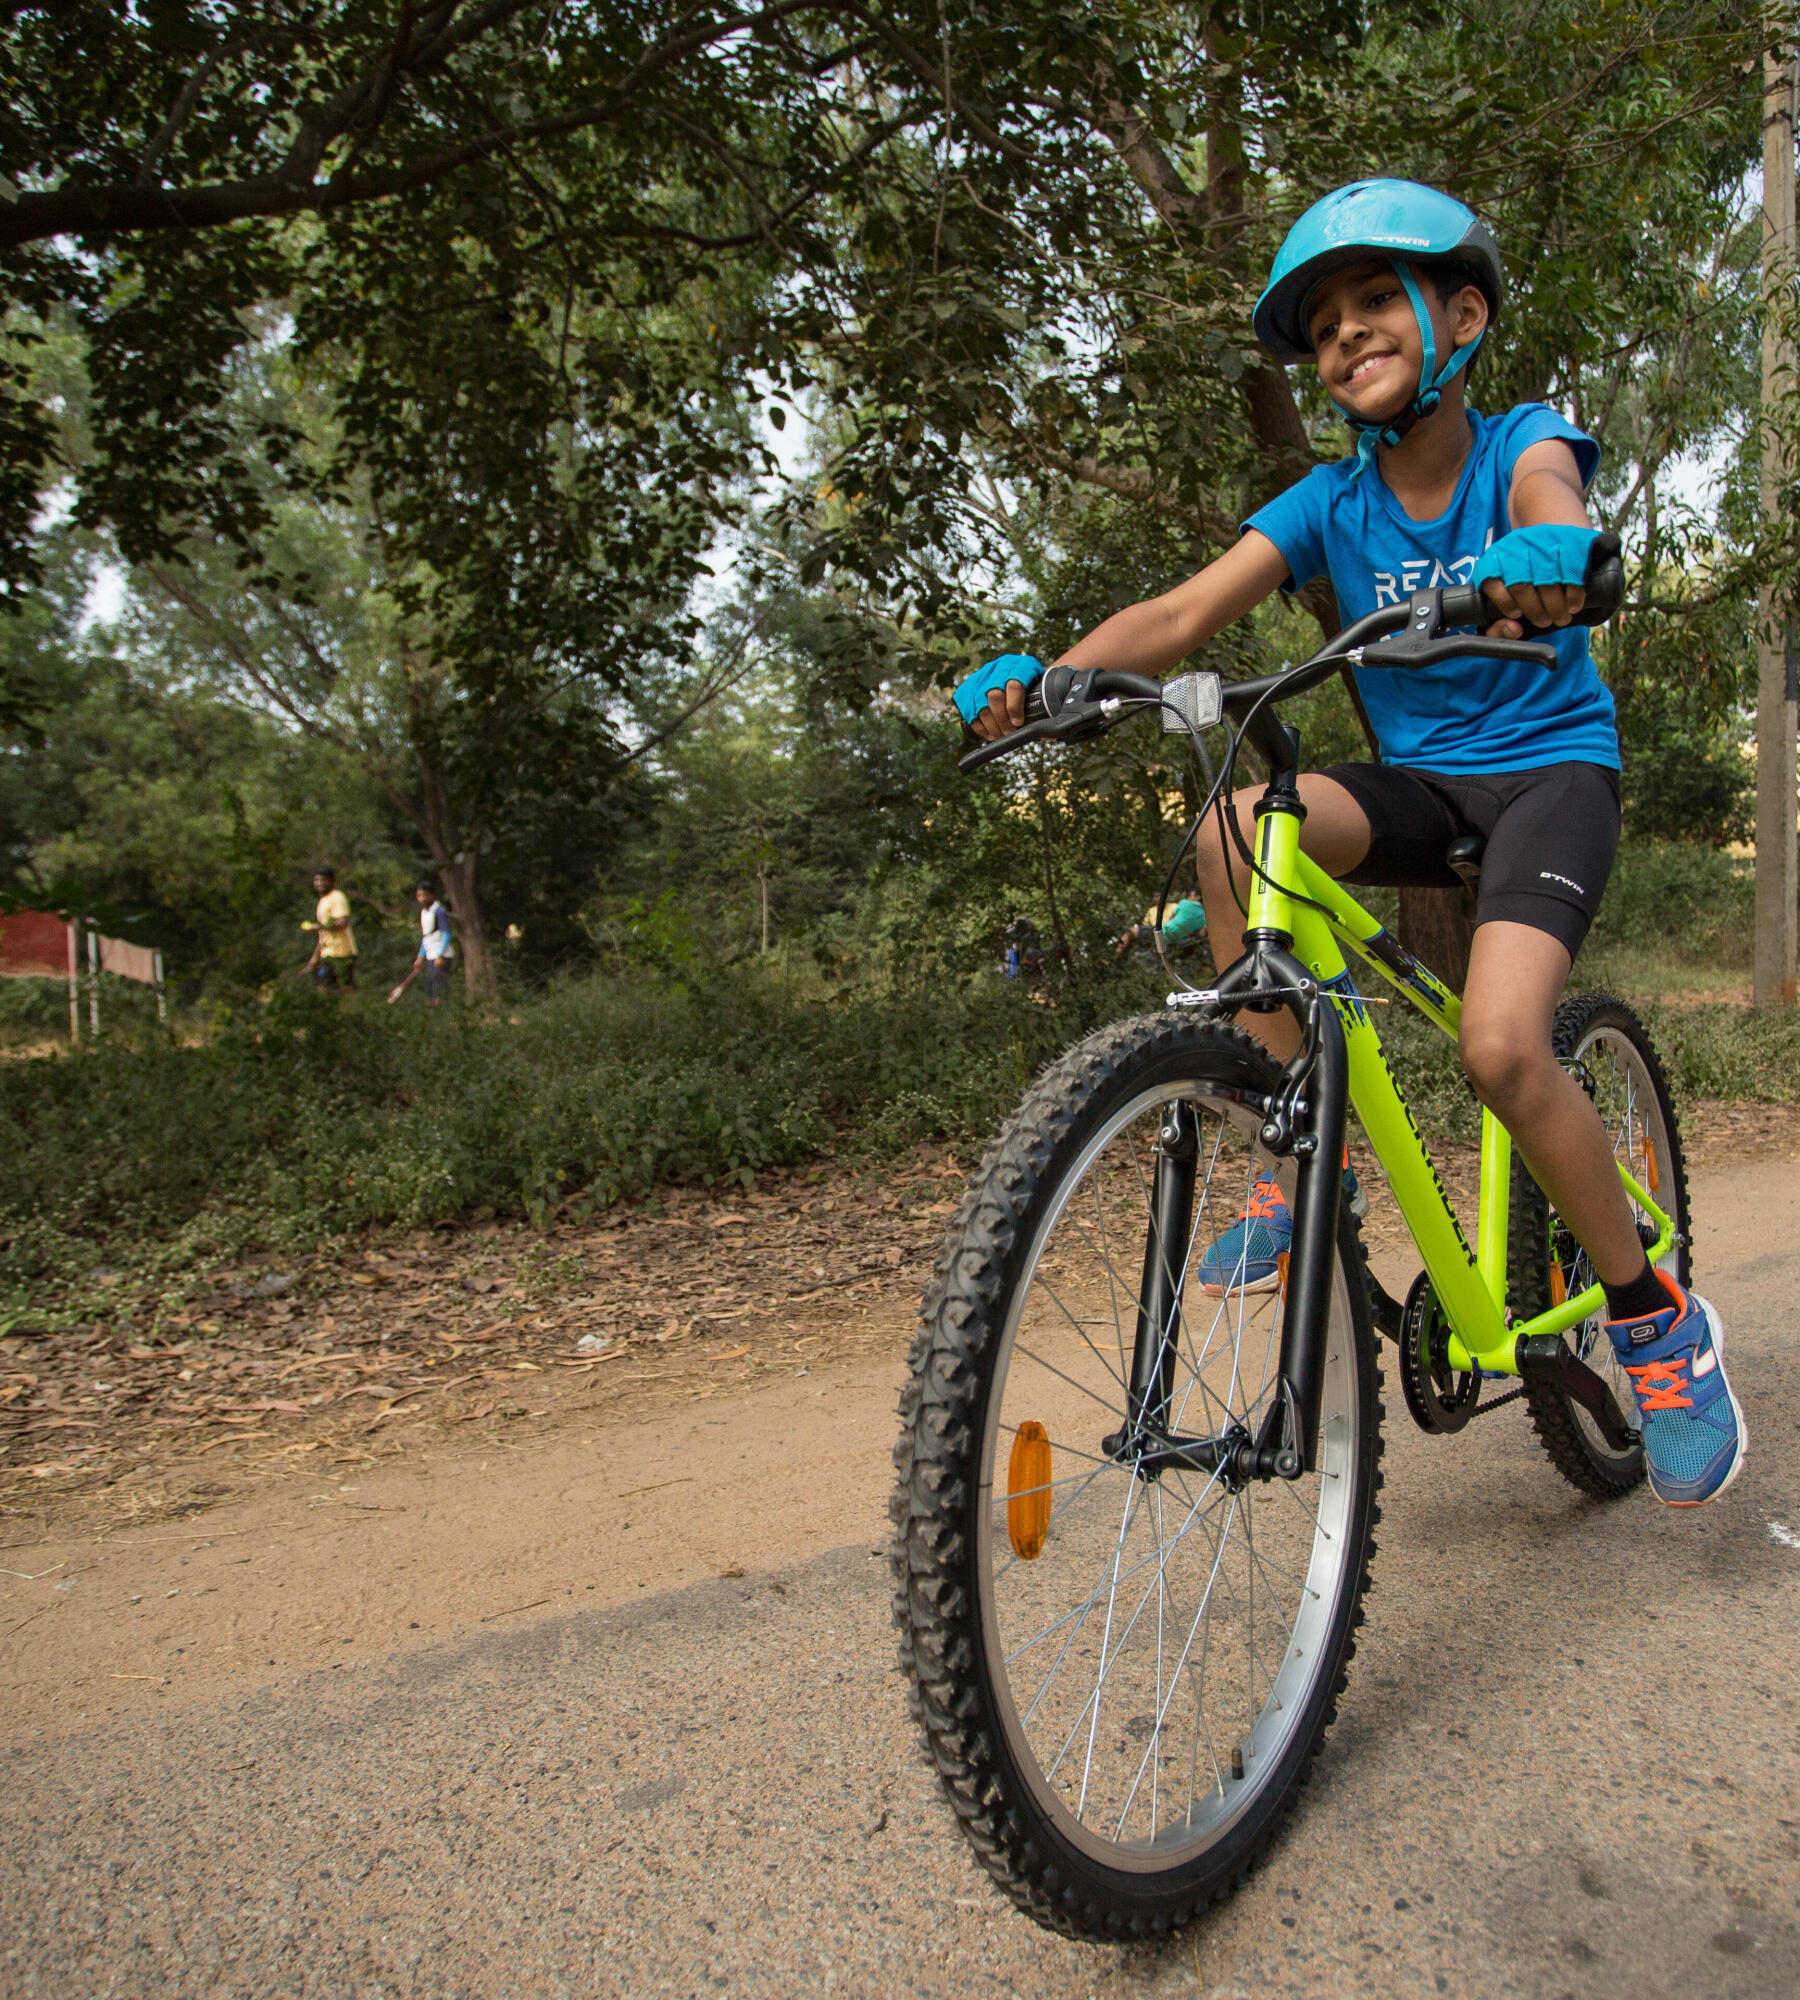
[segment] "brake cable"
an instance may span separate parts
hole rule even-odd
[[[1241,914],[1248,918],[1247,907],[1238,891],[1225,838],[1227,827],[1245,865],[1268,888],[1329,918],[1334,914],[1328,906],[1286,885],[1275,882],[1259,864],[1250,845],[1245,839],[1235,811],[1228,811],[1226,798],[1220,797],[1218,803],[1222,859],[1226,862],[1226,877],[1235,903]],[[1263,707],[1281,688],[1281,679],[1277,676],[1255,701],[1231,736],[1231,741],[1221,774],[1223,781],[1234,775],[1237,755],[1250,724]],[[1210,796],[1207,806],[1202,808],[1202,817],[1214,802]],[[1303,664],[1310,666],[1316,663],[1316,657]],[[1214,786],[1214,796],[1218,795],[1220,787]]]

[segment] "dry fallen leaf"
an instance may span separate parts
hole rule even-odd
[[[350,1274],[351,1282],[356,1285],[369,1288],[378,1287],[386,1281],[380,1274],[370,1271],[355,1271]]]
[[[734,1360],[748,1355],[751,1351],[750,1345],[745,1344],[713,1355],[710,1359],[716,1362]]]

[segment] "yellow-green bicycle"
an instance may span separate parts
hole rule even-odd
[[[1037,740],[1078,741],[1152,707],[1193,736],[1222,719],[1236,724],[1208,805],[1225,796],[1240,742],[1265,757],[1244,954],[1209,990],[1171,993],[1167,1009],[1095,1032],[1044,1073],[993,1145],[960,1205],[923,1304],[896,1452],[896,1611],[918,1714],[950,1799],[983,1864],[1034,1918],[1072,1934],[1122,1939],[1162,1934],[1231,1889],[1264,1847],[1304,1778],[1344,1685],[1374,1549],[1381,1448],[1377,1327],[1394,1343],[1407,1407],[1424,1429],[1449,1437],[1496,1404],[1522,1398],[1557,1469],[1590,1494],[1620,1495],[1644,1476],[1634,1402],[1601,1325],[1605,1299],[1577,1246],[1491,1116],[1483,1116],[1478,1234],[1471,1250],[1390,1072],[1360,977],[1371,971],[1454,1038],[1460,1001],[1299,850],[1298,738],[1275,711],[1348,663],[1399,670],[1469,655],[1556,662],[1549,646],[1451,634],[1480,616],[1473,591],[1431,589],[1362,620],[1298,668],[1239,685],[1051,668],[1023,729],[971,753],[965,767]],[[1688,1282],[1686,1191],[1677,1119],[1644,1025],[1619,1001],[1598,994],[1565,1001],[1556,1021],[1558,1051],[1599,1105],[1649,1254]],[[1418,1248],[1424,1268],[1403,1302],[1375,1283],[1340,1183],[1347,1113],[1352,1105]],[[1275,1176],[1294,1211],[1291,1255],[1261,1289],[1222,1271],[1219,1247],[1264,1175]],[[1302,1028],[1301,1051],[1283,1067],[1225,1017],[1283,1008]],[[1611,541],[1589,578],[1590,618],[1616,609],[1623,581]],[[1478,868],[1477,843],[1457,843],[1450,865]]]

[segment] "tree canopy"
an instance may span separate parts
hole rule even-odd
[[[1124,600],[1164,587],[1233,538],[1245,511],[1343,445],[1310,376],[1273,367],[1250,340],[1248,311],[1283,230],[1321,190],[1366,172],[1414,174],[1468,198],[1499,230],[1512,289],[1474,378],[1479,401],[1556,400],[1607,449],[1596,506],[1635,543],[1641,588],[1604,661],[1626,707],[1703,739],[1738,697],[1753,578],[1781,558],[1755,516],[1757,244],[1745,178],[1759,151],[1758,18],[1720,0],[1516,0],[1504,10],[1263,0],[976,1],[951,13],[918,0],[770,0],[746,7],[587,0],[145,0],[133,5],[0,6],[0,581],[20,619],[0,695],[16,734],[41,682],[26,629],[48,590],[51,523],[123,562],[191,665],[294,729],[357,754],[437,866],[502,839],[545,841],[601,812],[596,777],[681,715],[737,641],[702,629],[708,574],[729,553],[751,606],[803,596],[805,647],[782,657],[810,714],[898,713],[990,643],[1056,644]],[[1214,644],[1228,668],[1299,641],[1291,614],[1275,606]],[[1717,496],[1698,509],[1670,488],[1669,465],[1711,460]],[[1120,746],[1110,783],[1155,786],[1142,750]],[[778,464],[773,434],[799,419],[810,443]]]

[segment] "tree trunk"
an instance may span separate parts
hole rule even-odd
[[[473,841],[466,846],[460,841],[428,704],[423,698],[419,675],[410,656],[402,656],[408,704],[409,735],[419,774],[420,803],[407,806],[441,880],[463,961],[466,991],[470,999],[485,1005],[498,1004],[497,975],[487,939],[477,880],[478,854]]]
[[[1398,931],[1401,942],[1459,995],[1466,985],[1473,934],[1474,901],[1464,888],[1450,888],[1404,888],[1400,889]]]
[[[1216,263],[1223,261],[1244,278],[1245,232],[1233,226],[1244,206],[1247,173],[1242,136],[1243,76],[1233,61],[1215,59],[1228,53],[1229,41],[1213,31],[1208,38],[1209,53],[1215,56],[1203,109],[1207,187],[1197,193],[1162,147],[1116,70],[1100,78],[1097,123],[1139,181],[1163,222],[1187,249]],[[1244,370],[1241,387],[1259,462],[1251,479],[1253,499],[1263,501],[1305,477],[1317,460],[1286,369],[1262,361]],[[1465,980],[1473,934],[1472,905],[1463,890],[1403,890],[1398,928],[1402,942],[1460,993]],[[1339,610],[1330,587],[1314,584],[1299,594],[1328,639],[1340,628]],[[1349,671],[1342,675],[1354,710],[1375,756],[1380,747]]]
[[[466,988],[470,999],[486,1004],[498,1003],[497,978],[487,939],[477,885],[477,855],[466,851],[439,865],[460,951],[463,957]]]

